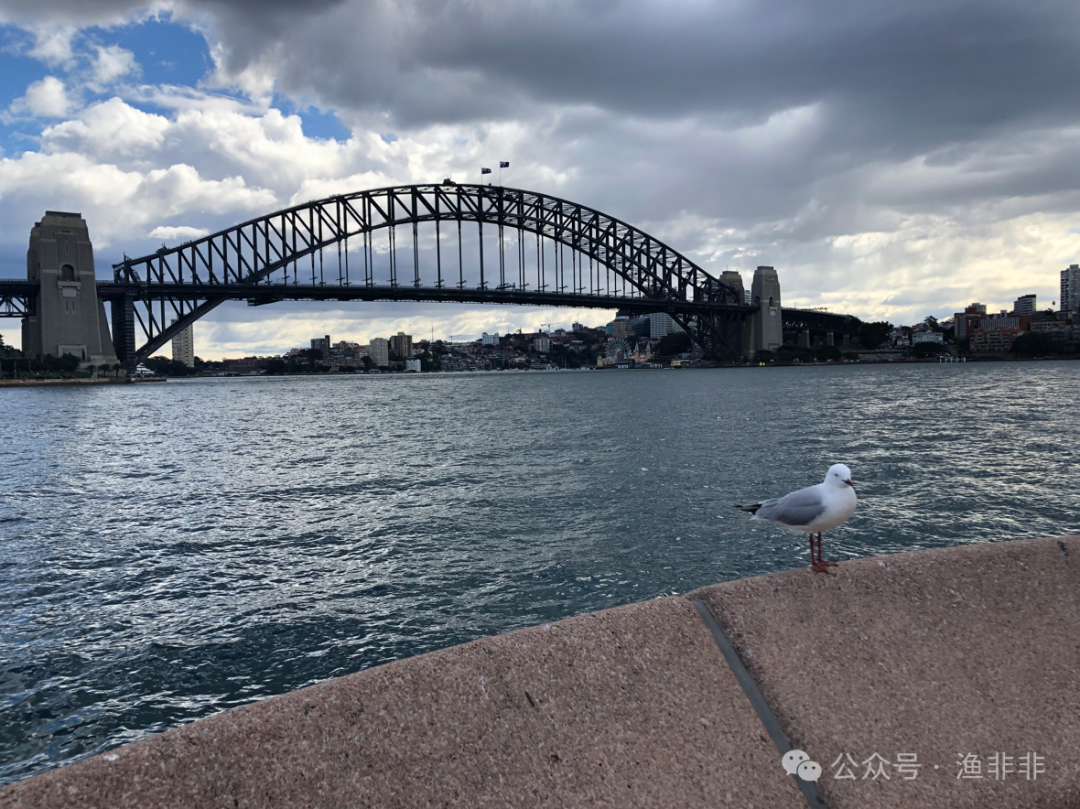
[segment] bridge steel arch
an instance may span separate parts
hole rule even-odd
[[[308,202],[253,219],[211,235],[115,264],[113,282],[99,282],[98,296],[112,301],[114,344],[121,360],[142,360],[225,300],[244,299],[254,306],[281,300],[395,300],[533,304],[666,312],[717,358],[737,359],[741,354],[742,323],[759,307],[745,304],[739,293],[672,248],[635,227],[588,206],[536,192],[486,185],[444,183],[436,185],[396,186],[345,194]],[[479,283],[466,283],[461,232],[467,222],[478,227]],[[435,225],[435,278],[421,276],[419,227],[427,222]],[[385,259],[390,276],[386,283],[377,282],[375,233],[387,230]],[[457,254],[444,269],[442,226],[457,224]],[[497,227],[497,265],[484,266],[484,225]],[[399,267],[398,230],[404,227],[412,238],[412,266]],[[507,257],[506,229],[517,231],[512,256]],[[146,336],[146,343],[136,348],[136,323]],[[569,268],[564,249],[570,248]],[[527,245],[526,233],[536,240]]]

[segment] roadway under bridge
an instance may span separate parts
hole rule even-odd
[[[785,335],[794,334],[797,345],[807,347],[822,345],[849,345],[853,339],[857,338],[862,321],[855,316],[830,313],[815,309],[806,310],[802,309],[784,308],[782,312],[783,328]]]

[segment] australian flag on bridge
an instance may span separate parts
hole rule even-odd
[[[500,161],[500,168],[509,168],[510,164],[509,161]]]
[[[492,173],[492,169],[488,168],[483,168],[482,166],[481,170],[481,174],[483,175]]]

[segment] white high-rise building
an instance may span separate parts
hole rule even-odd
[[[1019,297],[1014,303],[1013,312],[1016,315],[1030,315],[1035,313],[1036,309],[1036,294],[1028,294]]]
[[[389,366],[389,341],[384,338],[372,338],[369,343],[368,354],[376,367],[383,368]]]
[[[1072,264],[1066,269],[1061,271],[1060,292],[1060,311],[1080,311],[1080,265]]]
[[[498,332],[492,335],[490,335],[486,332],[482,334],[482,345],[488,345],[495,346],[499,345],[500,339]]]
[[[677,324],[669,314],[665,313],[651,313],[649,316],[649,336],[653,339],[658,339],[670,334],[682,331],[681,327]]]
[[[190,368],[194,368],[194,357],[193,324],[191,324],[182,331],[172,338],[172,359],[185,365]],[[175,318],[171,322],[176,323]]]

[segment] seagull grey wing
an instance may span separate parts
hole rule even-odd
[[[754,516],[758,518],[776,522],[791,526],[805,526],[811,524],[825,512],[825,504],[815,487],[810,487],[788,494],[781,498],[765,501]]]

